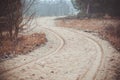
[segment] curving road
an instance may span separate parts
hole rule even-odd
[[[45,47],[44,45],[41,52],[41,48],[34,51],[27,55],[22,56],[18,56],[17,58],[0,63],[0,71],[1,69],[0,76],[0,80],[97,80],[97,75],[98,77],[99,70],[103,62],[104,52],[101,45],[98,43],[96,38],[89,34],[84,32],[72,29],[57,27],[55,26],[53,18],[45,18],[39,19],[39,18],[35,20],[37,27],[30,33],[34,32],[38,32],[41,31],[46,32],[48,40],[48,42]],[[25,61],[21,61],[22,59],[26,59]],[[46,48],[50,48],[48,49],[46,51]],[[53,46],[52,47],[52,48],[49,47]],[[10,64],[12,65],[7,65]]]

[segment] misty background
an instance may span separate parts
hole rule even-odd
[[[30,14],[35,12],[35,16],[60,16],[73,15],[77,14],[77,10],[74,8],[72,2],[71,4],[71,0],[35,0],[35,1],[28,12],[27,15],[31,15]],[[28,1],[30,0],[26,0]]]

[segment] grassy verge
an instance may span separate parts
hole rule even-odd
[[[4,58],[2,59],[6,58],[13,57],[20,54],[28,54],[26,53],[30,52],[41,45],[41,44],[45,44],[47,40],[46,39],[46,35],[43,33],[33,33],[35,34],[27,35],[19,35],[16,46],[15,44],[16,43],[10,40],[5,37],[2,38],[0,48],[0,58]]]
[[[76,18],[70,19],[72,18],[68,19],[70,18],[59,18],[61,19],[56,19],[56,25],[59,26],[73,28],[89,32],[97,33],[104,39],[108,40],[116,49],[120,51],[120,20],[118,19],[80,19],[82,20],[78,19],[74,19]]]

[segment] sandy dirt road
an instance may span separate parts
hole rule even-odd
[[[115,51],[107,42],[103,41],[98,38],[95,37],[90,34],[86,33],[85,32],[72,29],[57,27],[56,27],[54,22],[54,18],[50,18],[46,17],[48,18],[36,18],[35,20],[35,24],[38,26],[30,33],[35,32],[44,32],[47,34],[48,42],[46,45],[41,48],[39,48],[27,55],[22,55],[10,60],[0,63],[0,80],[114,80],[110,77],[114,75],[110,74],[109,77],[107,74],[109,73],[108,68],[107,66],[111,66],[106,64],[107,63],[106,58],[106,56],[108,61],[112,55],[109,54],[111,54]]]

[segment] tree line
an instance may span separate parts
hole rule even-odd
[[[78,14],[84,14],[84,16],[88,16],[88,17],[96,14],[97,15],[98,14],[102,16],[106,14],[111,15],[109,16],[119,17],[120,15],[120,9],[119,11],[120,5],[120,0],[71,0],[71,1],[76,9],[80,10],[80,13]]]

